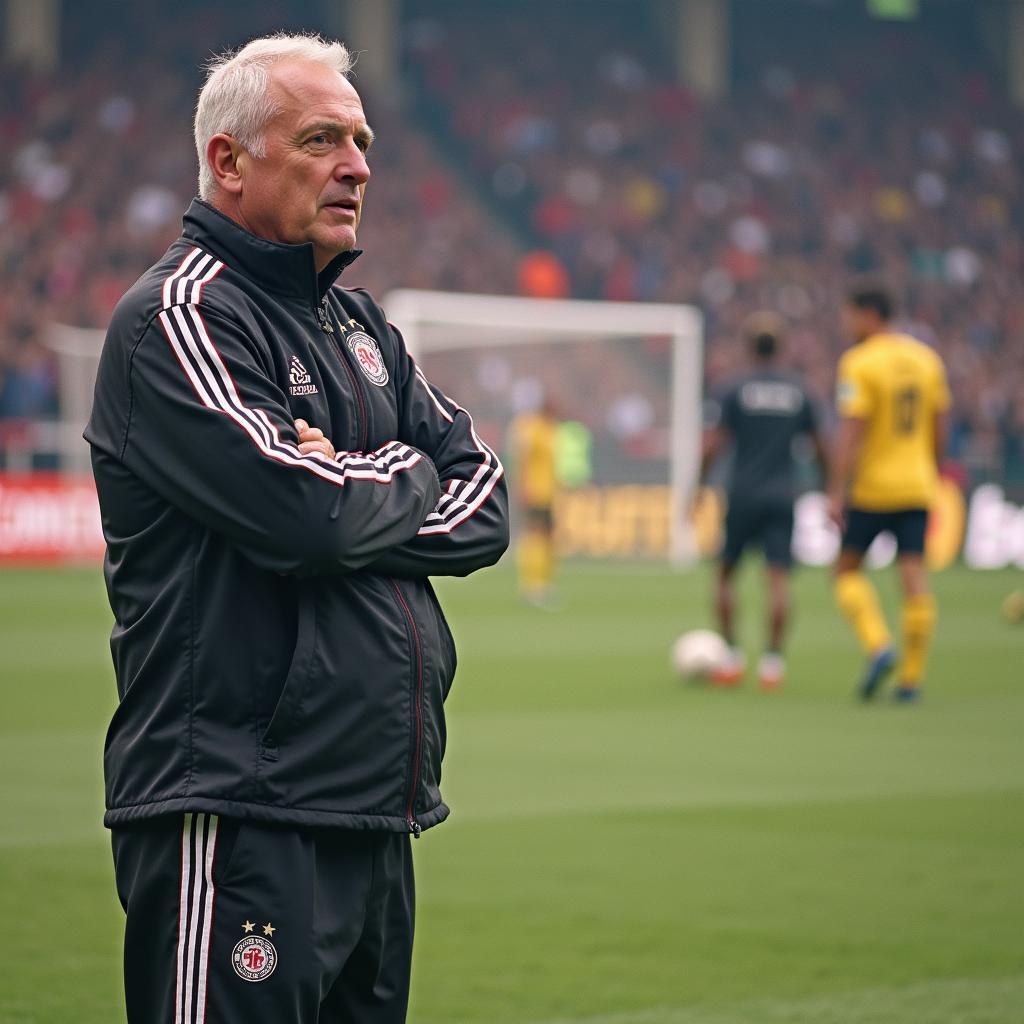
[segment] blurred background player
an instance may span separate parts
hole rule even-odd
[[[838,428],[829,494],[830,514],[843,533],[835,577],[836,599],[870,659],[858,691],[864,700],[872,698],[897,661],[891,637],[873,585],[861,571],[863,556],[880,532],[892,532],[898,545],[897,563],[904,596],[902,617],[903,653],[895,698],[907,702],[917,699],[936,618],[936,603],[930,592],[924,558],[928,512],[938,480],[938,471],[947,438],[950,397],[942,359],[930,348],[910,336],[892,331],[893,300],[883,288],[861,288],[850,293],[846,309],[846,327],[855,344],[840,359],[837,376]]]
[[[558,440],[560,424],[553,401],[545,396],[537,409],[523,413],[514,419],[510,428],[510,445],[516,480],[516,492],[521,513],[520,530],[517,548],[517,564],[520,592],[529,603],[549,608],[554,600],[553,581],[555,567],[554,504],[558,486]]]
[[[823,473],[825,465],[825,449],[820,432],[815,403],[798,376],[782,365],[781,354],[783,328],[782,319],[771,313],[757,313],[743,327],[752,366],[726,386],[721,396],[719,421],[705,434],[701,467],[701,478],[726,446],[732,445],[734,456],[729,480],[725,535],[718,576],[716,606],[720,630],[731,651],[728,660],[712,677],[717,685],[736,685],[745,671],[745,659],[735,640],[733,573],[748,545],[756,544],[762,547],[767,565],[768,611],[768,643],[758,668],[760,685],[767,690],[779,689],[784,679],[783,642],[789,617],[789,576],[792,564],[791,551],[797,481],[794,441],[800,434],[811,437]]]

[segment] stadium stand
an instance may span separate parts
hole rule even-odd
[[[1021,115],[1009,106],[989,61],[979,47],[949,47],[940,35],[868,23],[826,55],[801,38],[799,17],[787,23],[788,43],[767,32],[748,32],[733,91],[725,101],[704,101],[673,81],[654,28],[631,15],[628,5],[593,5],[584,24],[564,5],[531,8],[531,16],[480,4],[412,5],[405,35],[409,103],[405,113],[366,101],[379,133],[362,258],[345,279],[383,294],[392,286],[541,295],[694,302],[708,317],[708,375],[712,384],[737,367],[736,327],[754,308],[776,307],[793,322],[792,351],[820,395],[829,394],[840,338],[837,310],[851,275],[878,275],[898,290],[913,329],[942,348],[956,397],[953,454],[974,477],[1024,482],[1024,302],[1016,285],[1021,273]],[[0,433],[56,411],[55,368],[41,338],[49,321],[101,327],[120,294],[177,232],[179,215],[194,190],[194,157],[183,129],[198,80],[195,26],[168,25],[157,47],[133,58],[129,30],[83,47],[51,77],[8,66],[0,72]],[[208,12],[199,38],[232,39],[216,12]],[[243,34],[261,31],[275,14],[255,6]],[[910,82],[901,73],[912,59],[916,74]]]
[[[121,294],[179,233],[181,214],[195,191],[195,154],[190,144],[188,120],[198,85],[197,68],[204,56],[183,32],[169,29],[158,50],[133,58],[128,38],[111,40],[52,75],[40,75],[15,66],[0,70],[0,227],[0,433],[18,431],[22,421],[54,415],[57,405],[56,368],[44,341],[47,323],[57,322],[86,327],[103,327]],[[396,113],[366,97],[366,106],[378,135],[372,192],[380,195],[360,237],[367,251],[345,280],[382,294],[397,284],[422,288],[514,292],[518,248],[506,229],[494,222],[465,188],[456,184],[432,147]],[[212,27],[210,38],[232,38]]]
[[[415,26],[408,43],[414,73],[429,110],[476,173],[481,189],[506,219],[523,227],[527,244],[563,267],[574,296],[695,302],[708,316],[708,375],[715,381],[734,369],[742,354],[734,342],[738,325],[754,308],[777,307],[794,323],[794,354],[821,395],[829,394],[841,339],[838,312],[844,290],[853,275],[875,275],[901,294],[909,328],[942,348],[957,400],[953,454],[978,476],[1022,475],[1020,428],[1024,420],[1023,306],[1016,284],[1021,272],[1019,114],[1009,107],[983,50],[930,33],[870,22],[836,36],[836,47],[823,54],[792,8],[784,24],[788,43],[754,31],[731,97],[709,104],[675,83],[660,60],[654,27],[620,22],[632,14],[613,9],[580,25],[557,8],[531,10],[531,18],[476,6],[447,17],[435,10]],[[504,58],[478,41],[501,38]]]

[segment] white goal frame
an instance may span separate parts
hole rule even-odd
[[[696,547],[686,511],[699,469],[703,388],[703,317],[699,310],[692,306],[661,303],[539,299],[407,289],[396,289],[387,295],[385,305],[390,319],[398,325],[414,358],[427,352],[535,342],[539,333],[545,334],[544,341],[577,340],[581,334],[608,337],[660,335],[672,338],[671,373],[669,482],[671,497],[671,560],[674,565],[690,565],[697,559]],[[435,335],[426,341],[425,325],[478,328],[481,333],[470,342],[461,331],[446,339]],[[487,330],[501,332],[488,337]]]

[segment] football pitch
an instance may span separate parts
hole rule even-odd
[[[438,585],[460,647],[460,669],[451,700],[445,787],[453,818],[416,842],[419,912],[412,1021],[416,1024],[1006,1024],[1024,1021],[1024,628],[1001,620],[1001,597],[1024,582],[1021,573],[977,573],[955,568],[936,578],[941,614],[926,699],[920,706],[856,705],[850,696],[860,657],[834,610],[826,575],[806,570],[797,577],[798,612],[784,693],[764,696],[750,683],[735,691],[716,691],[677,682],[666,664],[670,642],[683,629],[707,625],[708,569],[678,575],[657,566],[585,564],[563,569],[561,609],[545,613],[519,604],[506,569]],[[123,1019],[119,971],[121,912],[114,895],[108,838],[101,826],[101,737],[115,697],[106,640],[110,618],[98,571],[4,571],[0,572],[0,1021],[4,1024],[110,1024]],[[747,571],[744,631],[753,654],[761,632],[756,573]],[[880,585],[893,621],[896,581],[884,572]]]

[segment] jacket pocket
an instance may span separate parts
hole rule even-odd
[[[446,700],[452,686],[457,668],[457,653],[455,641],[445,615],[432,584],[429,579],[424,582],[430,607],[437,624],[438,634],[448,658],[442,664],[442,696]]]
[[[275,757],[280,743],[292,733],[299,715],[311,673],[317,640],[317,604],[313,587],[307,587],[300,591],[297,608],[297,626],[294,652],[275,709],[260,742],[261,751],[265,756]]]

